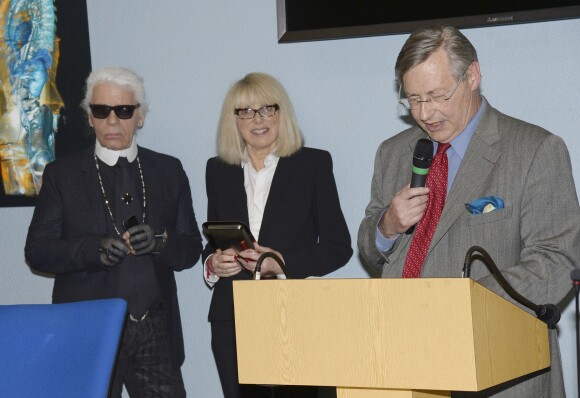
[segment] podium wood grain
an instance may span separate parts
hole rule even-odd
[[[549,366],[549,350],[546,324],[470,279],[442,278],[419,278],[415,279],[327,279],[234,281],[234,295],[240,383],[337,386],[341,398],[386,396],[387,391],[375,392],[361,389],[419,390],[415,392],[424,396],[449,396],[449,390],[478,391]],[[391,391],[392,395],[410,391]]]

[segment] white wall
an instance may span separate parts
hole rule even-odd
[[[145,77],[152,108],[139,138],[140,144],[180,158],[190,178],[198,223],[205,221],[206,203],[204,180],[205,160],[215,154],[215,134],[222,100],[230,84],[252,71],[263,71],[276,76],[288,90],[297,112],[308,146],[323,148],[331,151],[342,206],[355,246],[357,230],[369,198],[373,159],[379,143],[406,127],[400,119],[393,70],[396,56],[407,35],[402,35],[278,45],[275,2],[260,0],[175,0],[163,2],[150,0],[87,0],[88,6],[93,67],[117,64],[135,68]],[[464,30],[478,51],[483,75],[483,92],[492,105],[508,114],[540,125],[563,137],[570,149],[576,180],[580,180],[579,127],[580,59],[577,44],[580,40],[580,20],[572,20]],[[186,386],[192,397],[219,397],[221,392],[210,348],[210,331],[207,314],[211,291],[204,285],[200,264],[177,275],[186,344],[186,361],[183,369]],[[32,274],[25,263],[22,249],[33,208],[1,208],[0,303],[50,303],[52,280]],[[559,326],[568,396],[576,396],[573,303],[567,307]],[[347,266],[333,274],[334,277],[367,277],[356,252]]]

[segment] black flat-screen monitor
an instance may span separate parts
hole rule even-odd
[[[435,24],[446,24],[461,28],[490,26],[573,18],[580,18],[580,0],[477,0],[468,1],[446,0],[417,0],[413,1],[397,0],[277,0],[278,42],[293,42],[373,36],[391,34],[408,33],[420,27]]]

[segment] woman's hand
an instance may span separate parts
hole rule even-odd
[[[236,252],[232,249],[228,249],[224,251],[219,249],[211,256],[210,260],[212,271],[215,274],[220,277],[230,277],[235,275],[241,272],[242,268],[241,264],[236,260]]]
[[[262,254],[267,252],[271,252],[275,254],[284,262],[282,255],[277,251],[267,247],[261,246],[256,242],[254,244],[256,250],[246,250],[239,253],[238,259],[245,268],[251,272],[254,272],[257,261]],[[277,261],[270,257],[266,257],[261,264],[261,273],[262,277],[271,277],[284,273]]]

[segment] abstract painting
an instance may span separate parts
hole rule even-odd
[[[86,2],[77,0],[0,0],[0,206],[33,206],[42,185],[42,174],[46,165],[57,157],[84,147],[91,142],[88,126],[79,104],[82,98],[84,82],[90,71],[91,65]]]

